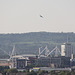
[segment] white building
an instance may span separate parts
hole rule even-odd
[[[70,57],[71,57],[72,51],[72,45],[69,43],[63,43],[65,44],[61,45],[61,56]]]

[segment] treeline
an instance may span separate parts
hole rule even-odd
[[[0,73],[3,75],[75,75],[75,70],[69,71],[47,71],[43,70],[33,71],[34,70],[30,71],[29,70],[29,69],[21,71],[19,71],[15,68],[8,69],[10,68],[6,67],[1,67],[0,65]]]
[[[7,44],[5,43],[9,44],[12,43],[25,42],[41,42],[39,41],[44,42],[42,41],[51,42],[62,43],[67,41],[67,36],[70,43],[71,42],[75,42],[75,38],[74,40],[75,36],[75,33],[58,33],[44,32],[33,32],[31,33],[25,33],[17,34],[19,33],[15,34],[0,34],[0,44],[5,44],[3,43]]]

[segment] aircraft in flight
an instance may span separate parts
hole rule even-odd
[[[44,16],[40,15],[41,18],[44,18],[42,17]]]

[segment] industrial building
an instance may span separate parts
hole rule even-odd
[[[16,68],[19,69],[25,69],[27,65],[27,59],[16,59]]]
[[[12,67],[9,68],[25,69],[26,69],[27,66],[31,66],[46,67],[58,68],[61,67],[70,67],[70,60],[72,52],[72,45],[69,43],[65,43],[61,45],[61,52],[57,47],[57,46],[52,50],[50,51],[47,47],[47,45],[42,51],[40,47],[39,49],[39,53],[38,56],[37,56],[33,54],[28,54],[18,55],[14,55],[14,49],[13,49],[10,60],[9,59],[9,63],[8,61],[5,62],[8,63],[7,65]],[[11,64],[9,65],[10,62]]]
[[[12,57],[12,60],[11,58],[13,65],[12,63],[12,68],[22,69],[26,69],[27,66],[31,65],[35,65],[35,61],[37,58],[37,56],[32,54],[27,54],[29,55],[25,54],[27,55],[16,55]]]
[[[8,59],[0,59],[0,66],[9,66],[11,69],[11,67],[13,63]]]
[[[60,67],[70,67],[70,63],[71,51],[71,44],[67,43],[62,45],[61,46],[61,57],[60,55],[60,51],[57,47],[57,45],[53,50],[49,51],[49,48],[48,50],[47,46],[42,50],[39,49],[39,55],[37,56],[32,54],[28,54],[24,55],[26,54],[22,55],[18,55],[12,56],[13,67],[12,65],[12,67],[19,69],[24,69],[28,66],[33,65],[34,66],[47,67],[54,67],[52,68],[57,67],[55,68]],[[52,58],[52,54],[56,54],[53,56]],[[67,51],[64,51],[65,50]]]
[[[65,57],[61,56],[59,57],[41,57],[37,59],[36,64],[37,65],[43,67],[54,67],[52,68],[57,67],[70,67],[70,58],[69,57]]]
[[[61,45],[61,56],[70,57],[71,59],[71,55],[73,51],[72,50],[72,45],[69,43],[65,43]]]

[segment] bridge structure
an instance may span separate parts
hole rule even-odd
[[[57,57],[60,55],[61,55],[61,53],[58,47],[56,46],[54,49],[50,50],[47,48],[47,45],[42,51],[41,49],[42,47],[39,48],[39,56],[38,54],[39,57],[44,56],[49,57],[47,56],[51,56],[54,52],[54,56]]]

